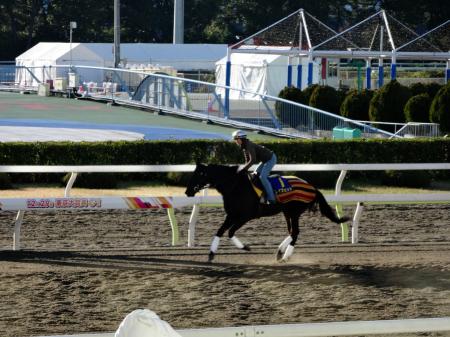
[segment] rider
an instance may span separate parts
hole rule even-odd
[[[246,162],[244,166],[240,171],[246,171],[254,164],[260,162],[255,171],[259,174],[259,176],[262,184],[266,192],[266,199],[269,204],[273,204],[276,202],[273,190],[270,183],[269,184],[268,175],[276,163],[276,155],[270,150],[261,145],[256,144],[250,141],[244,131],[238,130],[233,132],[232,136],[236,143],[243,151]]]

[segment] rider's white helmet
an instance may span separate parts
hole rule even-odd
[[[241,130],[237,130],[232,133],[232,138],[235,139],[240,139],[247,138],[247,134],[243,131]]]

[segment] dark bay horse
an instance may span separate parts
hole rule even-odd
[[[249,251],[250,247],[242,243],[235,235],[236,231],[249,221],[256,218],[274,215],[283,212],[286,221],[289,234],[278,247],[277,259],[286,260],[292,255],[299,233],[299,216],[308,209],[315,210],[318,204],[321,214],[337,224],[347,221],[347,217],[339,218],[324,198],[323,194],[308,183],[311,198],[308,202],[288,199],[274,204],[262,204],[246,172],[237,172],[238,166],[230,166],[210,164],[211,165],[198,164],[188,184],[185,194],[190,197],[195,195],[199,191],[207,187],[213,187],[222,195],[226,214],[225,220],[218,230],[212,241],[209,256],[209,261],[213,260],[219,246],[220,239],[228,229],[228,236],[238,248]],[[296,177],[289,177],[299,182],[307,183]]]

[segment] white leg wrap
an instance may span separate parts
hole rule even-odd
[[[214,253],[216,253],[218,249],[220,241],[220,238],[218,236],[214,236],[214,237],[211,244],[210,251]]]
[[[282,260],[288,260],[291,255],[292,257],[294,250],[294,246],[290,245],[288,245],[285,252],[283,257]]]
[[[231,237],[233,238],[230,238],[233,243],[237,248],[242,249],[244,248],[244,246],[242,242],[235,236]]]
[[[290,236],[289,236],[285,238],[280,245],[279,244],[278,250],[283,253],[287,250],[286,249],[288,246],[292,241],[292,237]]]

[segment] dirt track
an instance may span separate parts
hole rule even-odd
[[[302,217],[301,237],[293,257],[288,264],[274,263],[275,248],[287,234],[282,216],[252,221],[238,232],[239,239],[252,246],[252,253],[241,253],[223,238],[215,264],[206,264],[206,257],[211,239],[224,216],[221,209],[201,210],[197,228],[197,248],[186,249],[187,225],[190,210],[176,211],[181,229],[181,244],[177,247],[170,247],[170,227],[165,213],[140,211],[27,213],[22,230],[22,252],[11,252],[14,213],[0,213],[0,273],[0,331],[2,337],[10,337],[114,331],[126,314],[137,308],[150,308],[176,328],[235,326],[239,325],[430,317],[450,316],[450,205],[378,206],[366,207],[360,226],[360,245],[340,243],[340,228],[319,215],[307,214]]]

